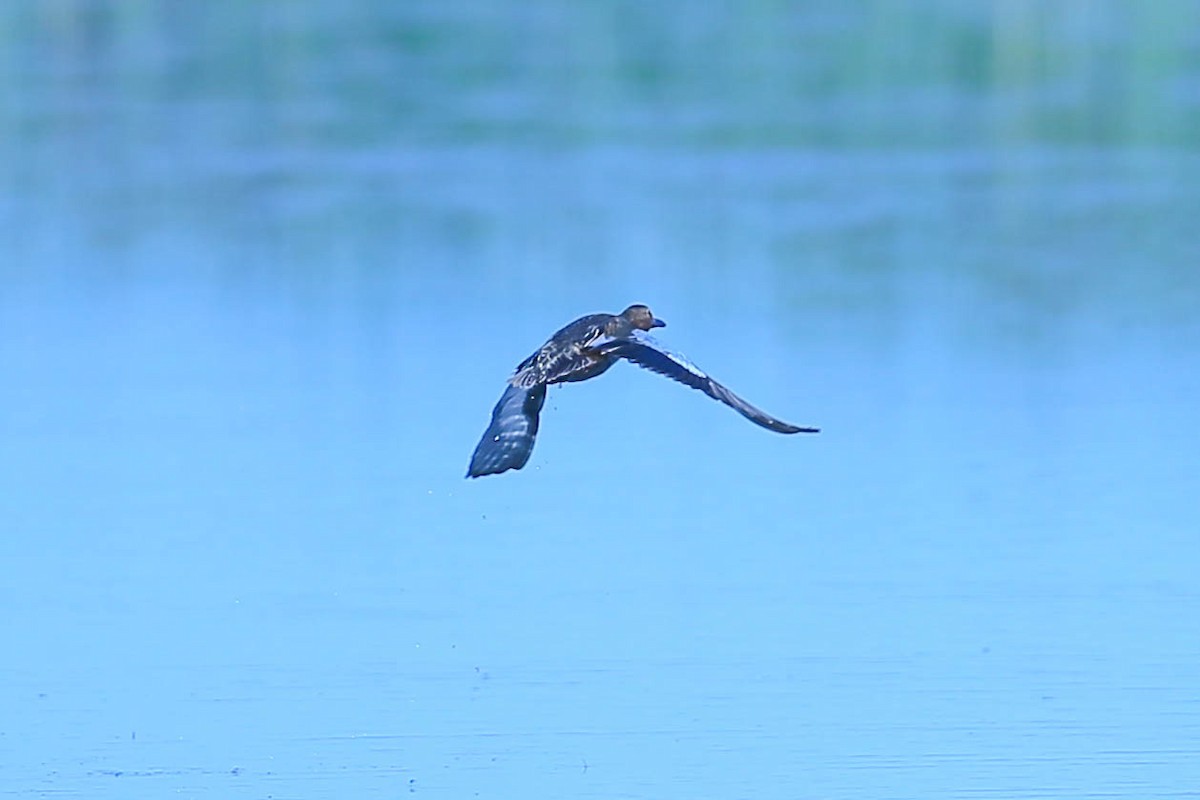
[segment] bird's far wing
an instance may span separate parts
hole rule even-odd
[[[744,400],[706,374],[687,358],[681,354],[670,351],[651,337],[639,331],[635,331],[632,337],[614,339],[593,349],[603,354],[624,358],[640,366],[694,388],[729,406],[756,424],[773,431],[788,434],[803,432],[814,433],[820,429],[795,426],[772,417]]]
[[[545,401],[546,387],[542,385],[527,389],[509,385],[494,408],[491,421],[473,454],[466,477],[475,477],[501,473],[510,469],[520,469],[527,463],[533,448],[539,424],[539,415]]]

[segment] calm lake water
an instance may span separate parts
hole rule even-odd
[[[1200,431],[1200,10],[1193,3],[861,2],[833,11],[820,4],[305,3],[203,4],[45,0],[0,9],[0,637],[0,797],[156,798],[543,797],[570,798],[1175,798],[1200,796]],[[467,482],[462,473],[512,367],[566,321],[640,300],[669,323],[659,337],[773,415],[822,428],[820,436],[777,437],[696,393],[631,366],[549,393],[538,446],[524,471]]]

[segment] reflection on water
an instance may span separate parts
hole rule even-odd
[[[1200,785],[1194,465],[1200,299],[1194,219],[1200,218],[1195,8],[1180,2],[1141,7],[863,3],[850,10],[621,4],[596,10],[478,3],[206,6],[41,2],[1,10],[0,119],[0,372],[0,503],[5,651],[0,757],[13,796],[453,794],[663,797],[683,786],[710,796],[919,797],[1180,796]],[[460,477],[509,369],[563,322],[644,300],[670,323],[661,338],[774,414],[824,429],[808,440],[767,435],[704,397],[627,366],[550,394],[534,459],[523,472],[468,483]]]

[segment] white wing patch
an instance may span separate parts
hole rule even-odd
[[[709,379],[709,376],[685,356],[681,354],[668,349],[651,336],[639,330],[634,330],[633,338],[656,350],[690,373],[701,379]]]

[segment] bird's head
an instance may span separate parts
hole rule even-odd
[[[630,306],[622,312],[621,316],[625,318],[633,328],[646,331],[658,327],[664,327],[666,323],[656,318],[647,306],[640,304],[635,304]]]

